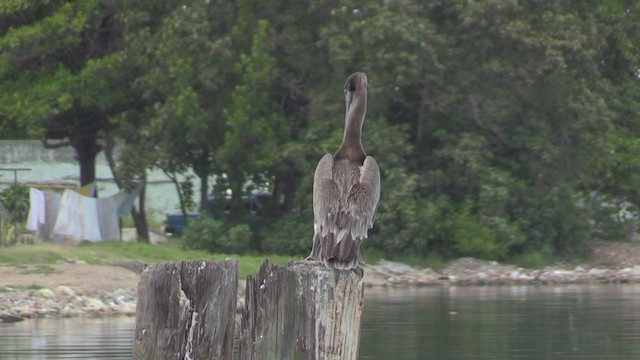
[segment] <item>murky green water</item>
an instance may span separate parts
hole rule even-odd
[[[640,359],[640,285],[599,285],[595,286],[525,287],[465,287],[413,289],[366,289],[366,300],[361,339],[361,359],[436,359],[440,360],[519,359],[533,360],[556,359],[605,359],[609,360]],[[100,319],[51,319],[33,320],[12,324],[0,324],[0,359],[130,359],[134,322],[133,318],[120,317]]]
[[[532,287],[467,287],[406,290],[370,291],[365,305],[366,311],[363,322],[361,346],[361,359],[465,359],[482,360],[520,359],[533,360],[556,359],[640,359],[640,285],[599,285],[593,286]]]

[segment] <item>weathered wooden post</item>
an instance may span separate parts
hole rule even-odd
[[[143,273],[139,282],[133,359],[232,359],[238,277],[238,263],[233,259],[223,261],[185,261],[178,263],[167,263],[150,265]]]
[[[290,262],[287,267],[272,265],[265,261],[258,275],[247,279],[245,308],[242,315],[242,324],[240,346],[240,360],[284,360],[296,358],[307,360],[356,360],[358,355],[361,317],[363,308],[363,292],[362,270],[344,271],[326,269],[323,265],[312,262]]]
[[[297,286],[295,275],[292,271],[282,266],[273,265],[265,261],[256,276],[248,276],[246,284],[245,299],[245,307],[243,311],[240,333],[240,360],[289,359],[294,355],[296,334],[295,330]]]

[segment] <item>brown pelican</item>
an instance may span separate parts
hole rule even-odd
[[[319,162],[315,170],[313,192],[314,226],[313,248],[308,260],[322,261],[328,268],[349,269],[358,267],[364,260],[360,247],[363,240],[367,238],[367,232],[373,225],[380,194],[380,177],[377,163],[372,156],[367,156],[361,142],[361,134],[367,106],[367,76],[363,73],[355,73],[348,77],[345,84],[346,108],[344,136],[340,147],[334,155],[326,154]]]

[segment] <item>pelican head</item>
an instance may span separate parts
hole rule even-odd
[[[362,92],[362,90],[366,91],[367,85],[367,78],[366,74],[361,72],[357,72],[349,76],[346,81],[344,89],[346,104],[346,112],[348,113],[349,110],[353,101],[353,97],[357,91]]]

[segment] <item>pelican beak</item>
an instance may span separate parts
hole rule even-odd
[[[352,103],[354,92],[345,89],[345,94],[346,108],[347,113]]]

